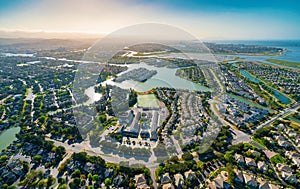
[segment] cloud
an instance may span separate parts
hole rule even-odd
[[[138,23],[153,22],[173,25],[188,31],[200,38],[255,39],[262,38],[293,38],[300,37],[299,15],[291,12],[263,8],[247,9],[243,8],[243,10],[236,8],[234,10],[222,8],[216,5],[217,9],[213,9],[213,4],[204,7],[199,5],[193,8],[190,3],[186,8],[182,3],[168,6],[157,1],[127,0],[118,1],[116,0],[53,0],[29,1],[19,0],[19,4],[12,6],[5,6],[5,10],[0,10],[0,28],[5,29],[30,30],[37,31],[57,31],[98,33],[109,33],[123,27]]]

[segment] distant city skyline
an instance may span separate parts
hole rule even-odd
[[[248,40],[277,39],[300,39],[300,4],[295,0],[287,0],[285,1],[273,0],[260,1],[256,0],[245,0],[247,1],[233,0],[224,1],[218,0],[206,1],[202,0],[198,1],[194,0],[190,1],[164,0],[163,1],[153,0],[148,1],[144,0],[114,0],[110,1],[106,0],[89,0],[85,1],[77,0],[44,0],[40,1],[34,0],[16,0],[12,1],[0,1],[0,30],[5,31],[56,32],[60,33],[69,32],[96,34],[106,34],[130,25],[144,23],[159,23],[173,25],[189,32],[200,39],[214,39],[219,40],[242,39]],[[3,37],[2,32],[0,32],[0,37]]]

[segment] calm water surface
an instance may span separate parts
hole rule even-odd
[[[0,134],[0,151],[1,151],[9,146],[13,141],[17,139],[16,136],[17,133],[19,133],[20,129],[19,127],[14,127],[10,128],[4,131]]]

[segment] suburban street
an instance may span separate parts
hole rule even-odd
[[[257,128],[253,130],[253,133],[259,129],[269,125],[275,121],[276,120],[282,117],[288,113],[294,112],[296,110],[300,107],[300,103],[297,103],[291,106],[291,107],[284,110],[277,115],[270,119],[269,119],[265,122],[257,127],[255,127]]]
[[[88,155],[95,156],[99,156],[105,160],[106,162],[119,164],[121,162],[129,162],[129,165],[137,164],[141,164],[146,166],[146,167],[150,169],[151,175],[151,177],[153,181],[154,188],[158,188],[157,187],[155,180],[155,171],[159,164],[153,160],[155,160],[152,156],[154,156],[153,153],[149,161],[150,162],[146,162],[141,160],[137,160],[133,158],[126,158],[118,156],[114,156],[109,154],[104,154],[99,147],[97,148],[93,148],[89,145],[87,141],[83,141],[83,142],[70,145],[66,143],[60,142],[52,139],[46,138],[47,140],[55,142],[54,143],[54,145],[58,146],[62,146],[66,149],[67,153],[67,156],[61,161],[60,165],[64,162],[70,157],[72,153],[86,152]],[[54,173],[57,175],[58,173],[59,172]]]

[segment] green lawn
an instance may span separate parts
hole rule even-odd
[[[159,107],[158,101],[155,95],[153,94],[149,94],[145,95],[138,95],[138,106],[141,107]]]
[[[274,164],[281,163],[286,163],[285,159],[279,154],[278,154],[274,156],[270,159],[272,163],[273,162]]]
[[[266,61],[276,64],[281,65],[287,66],[291,67],[300,68],[300,62],[292,62],[283,60],[271,59],[266,59]]]

